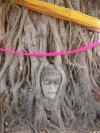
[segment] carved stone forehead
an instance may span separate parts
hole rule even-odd
[[[51,65],[46,66],[42,72],[41,74],[41,78],[45,78],[43,77],[53,75],[56,76],[57,75],[61,77],[61,75],[59,71],[58,71],[54,65],[50,64]]]

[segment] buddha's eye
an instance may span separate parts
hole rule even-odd
[[[57,85],[61,83],[59,81],[55,81],[55,85],[56,83]]]
[[[45,83],[43,84],[49,85],[50,83],[48,80],[43,82]]]

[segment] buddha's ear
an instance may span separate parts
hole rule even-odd
[[[41,75],[41,74],[44,68],[49,64],[46,58],[42,58],[41,63],[38,70],[36,77],[36,93],[38,96],[38,98],[42,98],[41,97],[42,92],[40,83],[41,81],[40,82],[41,78],[40,79]]]

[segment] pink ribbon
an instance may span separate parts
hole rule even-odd
[[[84,52],[94,47],[95,47],[100,44],[100,41],[93,43],[87,46],[85,46],[81,48],[74,50],[70,51],[58,52],[42,53],[28,53],[20,52],[9,50],[2,48],[0,48],[0,51],[12,54],[22,55],[27,56],[54,56],[67,55],[77,53]]]

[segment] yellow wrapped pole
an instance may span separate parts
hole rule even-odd
[[[25,1],[19,0],[14,0],[15,3],[20,5],[24,5],[26,7],[30,9],[38,12],[41,13],[51,16],[56,17],[56,18],[69,21],[74,22],[83,26],[87,28],[95,31],[100,32],[100,20],[98,19],[85,14],[72,9],[66,8],[59,6],[48,3],[43,1],[37,0],[23,0]]]

